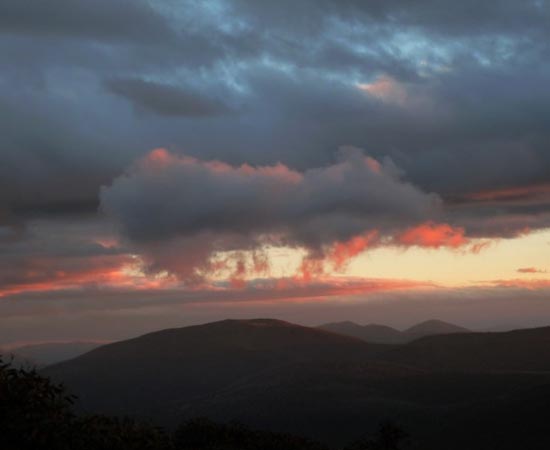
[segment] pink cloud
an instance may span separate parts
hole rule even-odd
[[[462,247],[470,243],[470,239],[466,238],[464,228],[458,227],[453,227],[448,224],[437,224],[432,222],[428,222],[423,224],[410,228],[395,236],[394,240],[397,244],[405,246],[415,246],[429,248],[442,248],[440,247],[457,248]]]

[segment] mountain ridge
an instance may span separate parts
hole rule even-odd
[[[518,419],[515,412],[525,391],[530,404],[550,410],[536,393],[550,399],[550,327],[501,333],[464,333],[428,336],[403,345],[379,345],[327,331],[270,319],[217,321],[213,323],[158,331],[98,348],[76,358],[45,368],[42,373],[64,383],[80,399],[78,406],[83,411],[145,418],[169,427],[191,417],[208,417],[221,422],[237,421],[250,426],[305,435],[338,445],[355,435],[373,430],[382,418],[394,417],[429,449],[439,449],[443,440],[447,449],[484,448],[460,433],[477,425],[471,421],[482,411],[484,418],[498,414],[503,423],[514,424]],[[479,432],[491,438],[500,428],[500,422],[491,420]],[[530,433],[529,422],[524,422],[526,433]],[[447,436],[453,436],[453,442],[446,442]],[[534,424],[541,421],[532,414]],[[528,403],[521,411],[530,411]]]
[[[436,319],[429,319],[402,330],[398,330],[389,326],[378,324],[371,324],[361,325],[351,321],[333,322],[320,325],[316,328],[327,330],[361,339],[366,342],[386,344],[404,344],[425,336],[444,334],[463,333],[467,333],[472,331],[462,327]]]

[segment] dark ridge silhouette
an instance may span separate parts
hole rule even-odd
[[[438,320],[432,319],[418,324],[402,331],[383,325],[374,324],[362,325],[349,321],[337,322],[324,324],[318,327],[318,328],[361,339],[367,342],[387,344],[404,344],[425,336],[460,333],[466,333],[471,331],[468,329]]]
[[[185,409],[185,404],[179,404],[182,399],[190,404],[205,396],[231,385],[242,379],[277,367],[299,363],[330,361],[364,361],[388,349],[385,345],[369,344],[357,339],[272,319],[228,320],[202,325],[159,331],[136,338],[103,346],[74,359],[48,367],[44,373],[64,382],[81,397],[82,405],[93,410],[112,413],[129,413],[147,415],[150,411],[166,408],[177,400],[180,408]]]
[[[362,435],[372,435],[384,418],[394,419],[413,434],[419,449],[436,450],[547,448],[542,443],[550,444],[550,434],[534,411],[550,417],[550,363],[550,328],[498,333],[466,333],[424,337],[405,345],[380,345],[326,331],[268,319],[230,320],[197,326],[162,331],[101,347],[74,359],[46,368],[43,373],[65,383],[80,399],[78,404],[81,411],[116,414],[151,419],[158,424],[174,427],[183,420],[204,416],[223,423],[238,421],[251,427],[301,435],[339,447]]]
[[[430,369],[464,371],[508,371],[531,372],[550,371],[550,327],[500,332],[468,333],[452,334],[424,337],[406,345],[387,352],[384,356],[384,360]]]
[[[199,418],[181,423],[173,434],[149,423],[125,418],[111,417],[103,415],[76,415],[73,406],[75,398],[69,394],[63,386],[53,383],[33,369],[17,368],[0,357],[0,447],[4,450],[75,450],[249,450],[326,450],[322,444],[302,437],[268,431],[251,429],[241,424],[219,424],[203,418]],[[383,433],[382,437],[398,436],[404,433],[397,428],[397,432]],[[388,427],[383,424],[379,427],[382,431]]]

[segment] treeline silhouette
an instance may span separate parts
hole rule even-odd
[[[305,438],[285,433],[253,430],[241,424],[219,424],[202,417],[184,422],[172,434],[151,424],[130,419],[97,415],[79,415],[74,412],[75,397],[67,393],[64,387],[39,374],[35,368],[17,367],[10,361],[4,361],[0,354],[0,449],[7,450],[198,450],[327,450],[325,446],[318,442]],[[375,435],[354,441],[343,450],[399,450],[407,446],[408,436],[404,431],[390,422],[383,422]]]

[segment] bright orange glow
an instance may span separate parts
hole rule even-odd
[[[447,224],[438,224],[430,222],[409,229],[395,237],[395,242],[400,245],[409,246],[414,246],[438,249],[442,247],[454,248],[458,248],[468,244],[470,240],[465,237],[465,230],[459,227],[455,228]]]
[[[0,290],[0,297],[28,292],[64,290],[69,289],[78,289],[91,286],[100,287],[130,288],[136,290],[161,288],[173,280],[169,277],[145,277],[136,267],[136,261],[128,255],[118,255],[118,256],[90,258],[86,261],[74,261],[75,267],[71,267],[70,261],[66,262],[67,268],[63,268],[51,270],[50,268],[60,264],[48,259],[44,260],[34,260],[29,263],[31,267],[21,275],[21,280],[4,286]]]

